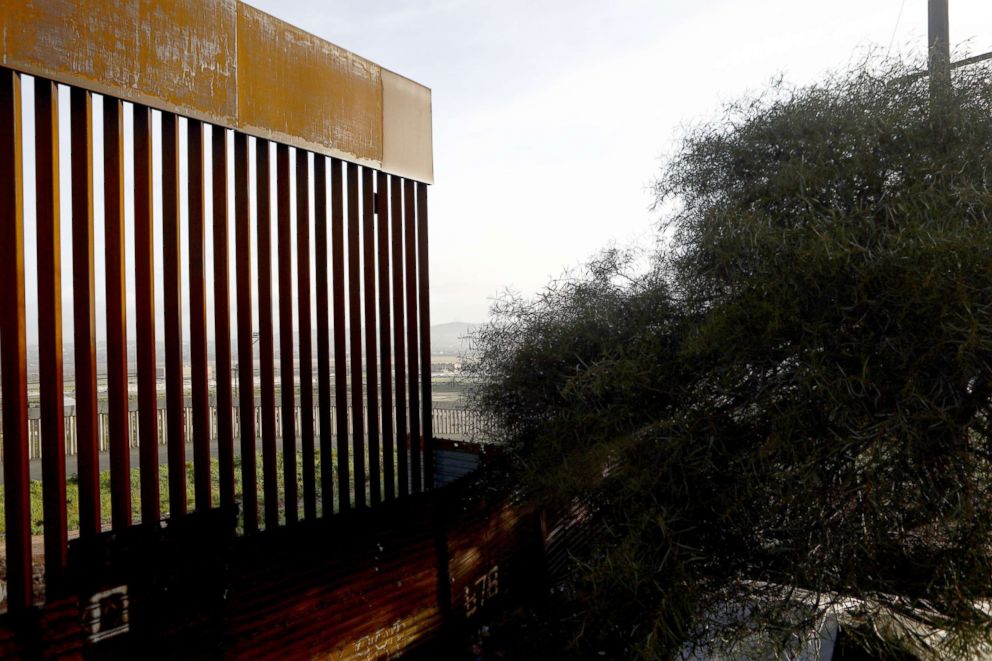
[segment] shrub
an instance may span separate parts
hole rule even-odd
[[[659,204],[672,204],[659,232],[669,239],[646,274],[635,275],[623,253],[608,251],[578,275],[554,283],[535,299],[504,298],[478,337],[477,406],[496,417],[526,485],[551,505],[579,498],[594,504],[600,526],[596,546],[576,563],[570,606],[584,615],[572,633],[579,650],[668,658],[695,644],[751,656],[756,644],[781,653],[841,604],[845,623],[886,630],[922,655],[925,631],[943,631],[933,654],[964,655],[988,641],[990,618],[983,605],[992,588],[992,509],[989,413],[992,373],[992,70],[981,65],[957,72],[953,92],[931,102],[927,80],[908,78],[909,66],[870,63],[806,88],[776,83],[761,96],[730,105],[718,120],[689,130],[655,186]]]

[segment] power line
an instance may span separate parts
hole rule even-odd
[[[902,0],[900,8],[895,25],[890,40],[886,53],[886,59],[889,55],[899,26],[900,25],[903,14],[905,8],[906,0]]]

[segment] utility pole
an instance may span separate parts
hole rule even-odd
[[[941,95],[942,90],[949,90],[951,86],[950,36],[949,31],[949,15],[948,0],[929,0],[928,23],[928,68],[930,79],[931,100]]]

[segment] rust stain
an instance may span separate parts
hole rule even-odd
[[[235,42],[235,0],[141,0],[137,2],[125,0],[37,0],[0,3],[0,21],[3,25],[5,62],[8,67],[168,110],[230,122],[236,117]]]
[[[379,66],[249,6],[240,3],[238,10],[238,91],[239,127],[250,131],[269,131],[273,139],[297,138],[351,156],[353,160],[375,163],[382,162],[382,99],[381,70]]]
[[[421,182],[433,183],[430,89],[384,70],[376,64],[236,0],[0,0],[0,44],[3,64],[12,69],[239,130],[260,137],[366,165]]]

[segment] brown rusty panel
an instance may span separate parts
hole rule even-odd
[[[66,568],[67,554],[66,460],[65,455],[63,334],[61,274],[62,270],[59,177],[58,90],[54,82],[38,79],[35,83],[35,126],[38,286],[39,347],[41,411],[44,543],[46,590],[50,596],[58,590]]]
[[[265,137],[324,152],[331,150],[350,160],[379,166],[382,159],[382,84],[380,67],[343,49],[247,5],[238,3],[237,51],[239,128]]]
[[[298,505],[296,461],[297,454],[295,416],[291,412],[296,410],[294,363],[292,279],[293,280],[291,211],[290,160],[289,147],[281,144],[277,146],[277,267],[280,355],[280,381],[282,437],[284,500],[285,519],[287,524],[294,524],[298,518]]]
[[[316,463],[314,443],[312,339],[310,245],[309,182],[309,156],[306,151],[297,149],[296,154],[296,201],[298,318],[299,348],[300,400],[301,415],[300,424],[304,517],[308,519],[316,519]]]
[[[72,196],[73,294],[76,403],[78,444],[77,459],[79,486],[80,536],[86,537],[98,534],[101,528],[99,485],[98,436],[94,253],[93,180],[92,150],[93,146],[92,98],[89,92],[74,87],[70,94]]]
[[[327,195],[326,157],[314,155],[314,215],[316,302],[319,422],[321,469],[320,475],[322,512],[326,516],[333,512],[333,471],[331,467],[332,443],[330,350],[328,266]]]
[[[235,507],[235,484],[233,418],[232,353],[230,326],[231,320],[228,222],[228,175],[227,130],[215,125],[211,130],[212,169],[213,260],[214,300],[216,399],[217,421],[217,444],[220,502],[223,507]]]
[[[331,230],[332,269],[331,278],[333,313],[333,348],[336,434],[338,511],[345,511],[351,508],[348,425],[348,397],[345,315],[344,225],[344,191],[342,162],[337,159],[331,159],[330,164],[332,222]]]
[[[409,459],[407,417],[406,372],[406,353],[404,341],[405,334],[404,275],[402,178],[390,176],[390,201],[393,321],[394,343],[393,347],[396,430],[395,437],[397,452],[398,494],[401,497],[410,493]]]
[[[256,140],[256,201],[259,350],[261,397],[261,419],[263,466],[263,491],[265,528],[270,529],[279,526],[275,402],[274,347],[272,291],[272,275],[270,143],[264,140]]]
[[[457,514],[453,521],[449,521],[447,540],[449,557],[452,615],[456,620],[471,620],[482,613],[512,590],[526,590],[541,584],[544,572],[539,553],[539,538],[536,511],[531,507],[509,499],[495,503],[480,502]]]
[[[411,450],[411,490],[417,493],[423,489],[422,470],[422,452],[420,421],[420,352],[418,318],[418,300],[417,281],[418,275],[416,233],[416,219],[414,199],[414,182],[404,179],[404,219],[405,241],[406,291],[407,370],[409,382],[408,391],[409,415],[409,434]]]
[[[192,421],[194,476],[194,502],[197,511],[211,508],[210,422],[207,337],[205,223],[205,162],[204,129],[202,123],[196,120],[189,120],[187,124],[188,199],[188,260],[190,317],[189,321],[192,405]]]
[[[22,158],[21,85],[19,74],[0,68],[0,279],[4,284],[0,289],[0,342],[4,350],[0,353],[0,394],[2,398],[3,463],[6,536],[7,604],[10,612],[24,612],[32,603],[28,440],[24,257],[24,236]]]
[[[433,443],[433,418],[431,363],[430,318],[428,223],[427,186],[422,183],[417,183],[417,246],[420,338],[420,360],[422,368],[421,390],[422,424],[422,433],[424,452],[424,480],[425,488],[434,488]]]
[[[395,449],[393,423],[393,405],[392,382],[390,293],[389,226],[388,175],[380,171],[377,176],[376,208],[377,220],[377,242],[379,305],[379,317],[381,385],[382,444],[384,495],[385,501],[395,498]]]
[[[354,468],[354,484],[355,506],[360,508],[366,505],[366,459],[363,409],[362,330],[361,297],[361,279],[362,265],[360,260],[361,246],[360,205],[358,167],[350,162],[347,167],[348,267],[348,299],[349,307],[348,327],[350,338],[350,352],[348,359],[351,369],[352,429],[352,461]]]
[[[3,26],[3,55],[6,66],[121,98],[196,117],[233,122],[237,111],[235,70],[236,0],[50,0],[43,2],[0,2],[0,22]]]
[[[301,529],[280,529],[281,539],[262,540],[240,557],[233,570],[225,618],[225,648],[230,657],[333,658],[375,659],[398,654],[439,633],[442,623],[437,601],[437,558],[430,524],[433,508],[431,502],[421,499],[337,518],[333,523]]]
[[[104,189],[105,211],[104,221],[106,274],[107,366],[111,484],[111,508],[113,529],[118,530],[131,525],[131,500],[128,374],[126,319],[126,287],[125,238],[123,105],[121,101],[104,96]]]
[[[374,183],[374,172],[366,166],[362,173],[363,270],[364,313],[366,369],[366,385],[368,420],[367,432],[368,444],[368,470],[370,499],[372,506],[382,501],[381,488],[381,457],[379,437],[379,398],[377,356],[376,276],[374,212],[375,198]]]
[[[145,106],[135,105],[133,113],[134,148],[134,185],[135,299],[138,409],[141,518],[143,523],[158,521],[161,517],[158,466],[157,374],[154,283],[155,277],[153,210],[154,191],[153,166],[152,110]]]
[[[187,510],[186,491],[186,463],[184,417],[185,400],[184,389],[181,278],[181,241],[179,153],[179,118],[171,113],[163,113],[161,126],[162,144],[162,218],[163,291],[165,364],[166,420],[169,510],[170,517],[184,516]]]
[[[75,595],[56,599],[49,599],[30,614],[30,627],[18,627],[16,620],[3,619],[0,623],[0,659],[21,659],[28,658],[51,659],[82,659],[84,640],[81,624],[79,601]]]
[[[359,56],[235,0],[49,0],[45,2],[0,2],[1,62],[12,69],[215,124],[383,170],[426,183],[433,183],[433,164],[430,90]]]
[[[255,399],[252,314],[253,310],[250,262],[252,254],[250,218],[249,148],[247,135],[235,131],[234,138],[235,237],[235,262],[243,267],[235,269],[235,281],[237,316],[239,430],[240,434],[243,526],[246,533],[256,533],[258,526],[255,437]]]

